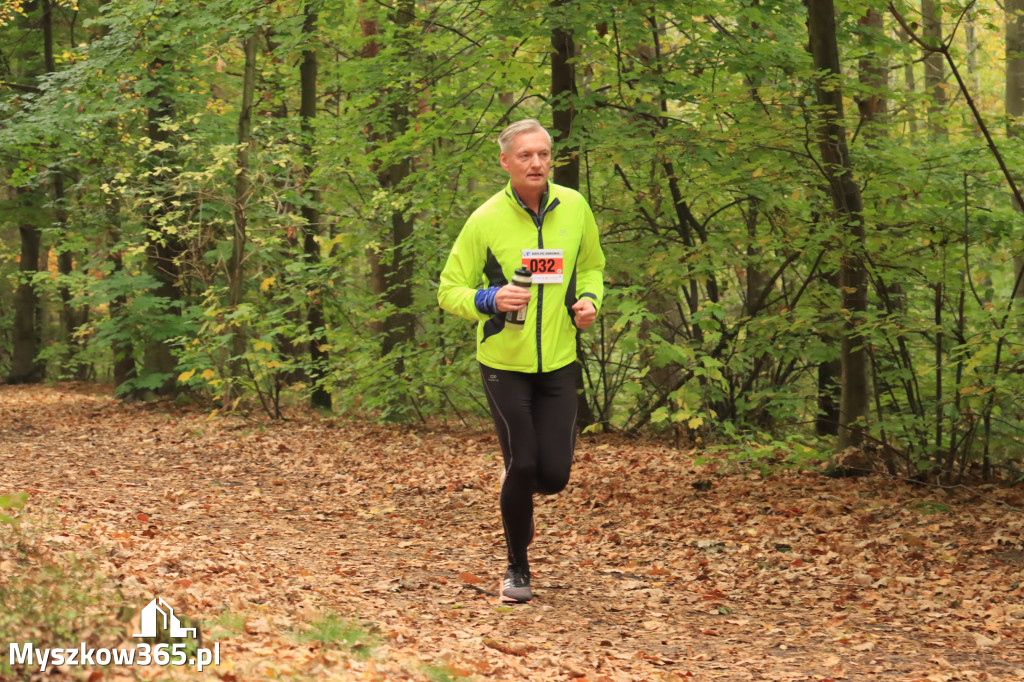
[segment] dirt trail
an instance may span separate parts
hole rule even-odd
[[[531,550],[536,600],[529,606],[501,606],[494,598],[504,556],[497,507],[499,463],[496,441],[489,432],[429,431],[320,420],[304,415],[284,424],[209,417],[200,412],[125,405],[95,391],[66,387],[0,387],[0,492],[29,491],[28,514],[52,514],[61,543],[100,549],[104,572],[132,600],[161,595],[182,612],[210,623],[234,613],[245,620],[245,631],[224,640],[219,679],[447,679],[437,670],[477,680],[840,680],[1024,680],[1024,542],[1022,538],[1021,489],[985,488],[983,500],[966,492],[913,488],[879,478],[832,480],[816,474],[787,473],[768,478],[737,468],[720,471],[694,465],[692,454],[654,444],[595,437],[582,438],[570,488],[558,497],[537,499],[539,537]],[[332,611],[376,626],[380,639],[367,660],[297,642],[292,631]],[[130,671],[147,678],[154,670]]]

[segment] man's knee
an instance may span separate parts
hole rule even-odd
[[[566,470],[557,472],[543,472],[538,478],[536,491],[541,494],[548,495],[553,495],[559,493],[567,487],[570,477],[570,472]]]

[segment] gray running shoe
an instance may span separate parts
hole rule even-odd
[[[529,603],[532,599],[532,592],[530,586],[530,573],[528,569],[521,569],[510,565],[504,576],[501,588],[501,600],[506,603]]]

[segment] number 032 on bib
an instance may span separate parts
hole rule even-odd
[[[563,283],[564,249],[522,249],[522,265],[533,273],[533,282],[538,284],[547,283]]]

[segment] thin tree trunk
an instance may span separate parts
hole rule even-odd
[[[914,93],[916,89],[916,85],[915,66],[913,61],[908,60],[903,69],[905,88],[907,92]],[[909,112],[909,131],[911,134],[916,133],[919,129],[919,123],[915,108],[913,104],[908,104]],[[897,32],[901,42],[908,43],[911,39],[907,32],[901,27],[898,27]]]
[[[862,124],[867,130],[866,135],[870,138],[883,138],[887,136],[886,117],[888,105],[888,78],[889,66],[887,61],[879,52],[868,52],[860,61],[858,67],[859,82],[866,88],[866,95],[860,99],[858,108]],[[868,49],[883,36],[884,28],[882,14],[874,9],[869,9],[858,23],[872,30],[862,37],[862,44]]]
[[[40,262],[42,248],[42,233],[39,225],[32,218],[24,219],[18,227],[20,242],[19,276],[13,302],[13,319],[11,367],[6,380],[9,384],[40,383],[45,377],[45,368],[37,359],[42,346],[42,327],[43,313],[40,298],[33,281],[34,276],[46,265]],[[49,0],[44,0],[42,7],[42,23],[44,31],[44,64],[53,64],[51,10]],[[43,202],[38,192],[28,187],[18,187],[14,191],[17,202],[27,216],[35,214],[36,204]]]
[[[944,80],[945,72],[943,55],[939,52],[929,51],[924,56],[925,90],[930,96],[928,111],[930,129],[935,137],[946,137],[947,131],[941,119],[947,100]],[[935,0],[922,0],[922,37],[925,44],[937,48],[942,44],[943,34],[941,4]]]
[[[318,91],[318,59],[316,50],[310,47],[303,51],[300,69],[300,122],[303,134],[304,176],[307,200],[300,211],[304,219],[303,242],[303,254],[307,263],[314,265],[320,262],[320,248],[316,238],[321,233],[320,190],[311,180],[314,171],[313,122],[317,115]],[[322,300],[318,297],[311,297],[307,314],[307,327],[311,341],[309,350],[311,368],[310,377],[314,386],[310,398],[311,406],[315,408],[330,409],[332,405],[331,393],[323,386],[326,365],[329,360],[329,353],[325,350],[326,344],[320,342],[325,332],[325,318]],[[316,34],[318,20],[317,3],[306,2],[303,32],[305,39],[311,43]]]
[[[147,234],[151,235],[147,247],[147,258],[152,276],[158,283],[153,292],[155,298],[163,301],[163,315],[180,315],[183,298],[179,259],[185,249],[180,236],[163,223],[166,214],[165,201],[155,201],[143,219]],[[171,67],[163,58],[157,57],[150,64],[148,70],[156,82],[148,97],[156,103],[147,113],[147,134],[151,144],[149,167],[154,173],[152,180],[156,185],[153,190],[156,195],[164,191],[158,185],[167,179],[163,173],[157,174],[156,168],[170,166],[171,133],[163,123],[173,119],[175,112],[165,79]],[[163,381],[155,390],[156,394],[173,395],[178,389],[175,373],[177,362],[172,352],[171,339],[159,337],[147,339],[143,355],[143,376],[163,375]],[[137,391],[128,397],[137,397]]]
[[[576,55],[574,37],[556,20],[551,35],[551,85],[552,119],[555,143],[557,150],[554,160],[553,179],[555,183],[578,190],[580,186],[580,166],[578,146],[569,144],[571,137],[576,114],[575,99],[577,92],[575,67],[572,61]],[[550,4],[556,15],[566,4],[568,0],[555,0]]]
[[[977,19],[977,13],[972,9],[965,10],[964,30],[966,49],[966,61],[968,76],[971,82],[973,92],[977,93],[981,93],[981,83],[978,65],[977,54],[980,46],[978,42],[976,29]],[[976,130],[975,135],[981,134]]]
[[[386,287],[382,255],[380,245],[372,244],[366,247],[366,254],[369,266],[372,289],[378,300],[382,300]],[[364,41],[360,57],[368,62],[380,56],[380,44],[378,40],[380,28],[376,19],[364,17],[360,19],[361,34]],[[384,133],[370,125],[367,129],[368,154],[372,154],[375,149],[380,146],[385,139]],[[383,331],[383,324],[375,320],[370,325],[370,333],[375,337]],[[360,9],[363,13],[368,0],[359,0]],[[375,174],[380,170],[375,162],[373,168]]]
[[[62,304],[60,312],[61,339],[67,349],[61,370],[66,370],[76,365],[75,359],[79,346],[75,338],[75,330],[85,322],[83,310],[74,310],[71,304],[72,296],[66,278],[72,274],[74,266],[73,254],[65,248],[58,253],[58,271],[65,279],[58,288]],[[58,233],[65,236],[68,223],[65,192],[64,173],[58,166],[51,170],[51,179],[54,203],[54,221],[58,228]],[[44,66],[47,73],[54,74],[57,69],[54,54],[53,17],[53,0],[42,0],[41,4],[43,9],[42,24],[44,43]],[[74,377],[81,380],[86,378],[88,372],[86,367],[75,367]]]
[[[12,365],[6,381],[11,384],[38,383],[44,379],[44,367],[37,360],[41,345],[41,322],[42,314],[39,297],[31,278],[40,270],[41,232],[38,226],[30,223],[23,223],[19,228],[21,247],[19,265],[19,279],[14,298]],[[21,204],[26,206],[32,203],[34,193],[25,188],[19,188],[16,192]]]
[[[253,32],[244,41],[243,48],[245,56],[242,85],[242,98],[236,138],[237,146],[234,198],[232,253],[228,267],[229,294],[228,302],[230,309],[238,309],[244,293],[244,267],[247,238],[247,207],[251,191],[249,156],[252,144],[252,114],[255,90],[257,33]],[[230,403],[240,396],[237,386],[237,379],[242,375],[242,361],[246,348],[246,333],[240,322],[236,320],[232,335],[232,356],[229,363],[229,388],[223,397],[224,403]]]
[[[415,320],[411,312],[412,296],[413,261],[408,245],[413,233],[414,221],[412,215],[406,207],[392,211],[390,222],[392,253],[389,263],[383,268],[384,300],[388,306],[388,314],[384,321],[381,355],[387,358],[400,344],[413,340]],[[411,0],[401,0],[392,16],[396,29],[396,39],[399,43],[401,58],[406,61],[411,57],[413,24],[415,19],[415,3]],[[410,110],[411,94],[403,88],[389,93],[390,141],[405,134],[410,124]],[[378,174],[379,185],[393,192],[401,192],[403,183],[412,171],[413,157],[407,156],[392,162]],[[405,370],[404,359],[398,355],[393,368],[394,375],[402,375]]]
[[[842,385],[840,400],[839,448],[861,445],[869,406],[868,383],[868,357],[864,342],[858,330],[859,318],[867,309],[866,274],[861,255],[865,235],[861,193],[855,181],[847,147],[843,113],[842,89],[835,80],[841,74],[835,22],[835,8],[832,0],[808,0],[808,26],[810,46],[815,65],[827,83],[819,82],[816,89],[818,102],[822,109],[819,133],[819,146],[836,216],[843,222],[846,236],[840,268],[840,284],[842,308],[847,311],[841,343]]]
[[[858,78],[865,92],[859,103],[860,124],[865,133],[867,147],[876,147],[883,138],[887,137],[888,127],[888,81],[889,65],[883,52],[873,50],[873,45],[884,36],[884,24],[882,14],[874,9],[868,9],[858,23],[870,30],[863,33],[861,41],[866,50],[858,65]],[[883,300],[893,297],[902,298],[899,283],[888,286],[887,293]],[[891,458],[885,458],[890,474],[897,474],[895,465]],[[887,286],[883,281],[882,288]]]
[[[577,90],[575,66],[572,61],[577,54],[573,35],[560,25],[560,21],[556,19],[551,34],[551,77],[552,125],[556,150],[552,179],[555,183],[580,191],[580,163],[578,146],[570,143],[576,116],[575,101]],[[594,414],[586,394],[583,372],[577,373],[577,396],[578,418],[581,428],[594,424]],[[576,331],[577,354],[581,363],[586,362],[585,349],[580,330]],[[568,0],[553,0],[551,7],[557,16]]]
[[[115,386],[120,386],[136,378],[137,374],[134,356],[134,347],[126,332],[117,335],[111,345],[111,350],[113,361],[113,378]],[[116,296],[110,306],[110,314],[111,318],[117,326],[122,328],[126,326],[122,318],[127,314],[128,302],[128,296],[122,293]],[[120,233],[120,218],[117,206],[111,201],[107,206],[106,211],[110,228],[110,243],[116,243],[117,237]],[[114,277],[124,277],[124,271],[123,260],[121,250],[110,253],[114,271]]]

